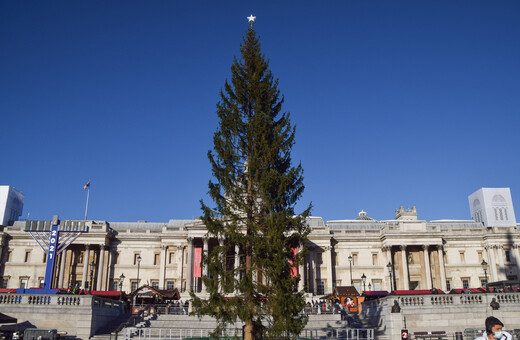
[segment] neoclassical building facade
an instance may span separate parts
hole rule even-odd
[[[515,220],[509,189],[497,188],[494,193],[483,187],[484,194],[469,201],[473,220],[447,220],[425,221],[418,218],[416,208],[396,210],[395,219],[380,221],[372,219],[363,211],[355,219],[326,221],[319,217],[309,217],[307,221],[311,229],[305,262],[297,267],[302,278],[299,289],[304,289],[311,296],[329,294],[335,286],[355,285],[359,290],[405,290],[437,288],[446,291],[455,288],[480,287],[489,282],[520,278],[520,232]],[[167,223],[84,221],[89,230],[75,239],[57,256],[52,287],[59,288],[81,287],[96,290],[123,290],[128,292],[145,283],[160,289],[177,288],[186,295],[188,286],[198,292],[205,293],[199,274],[204,274],[205,268],[199,268],[200,256],[223,240],[206,239],[206,229],[200,220],[171,220]],[[0,227],[0,245],[1,249],[0,274],[2,288],[28,288],[41,286],[45,275],[47,256],[30,233],[26,231],[26,221],[16,221],[13,225]],[[225,260],[229,268],[239,269],[243,259],[240,247],[235,247]],[[497,221],[493,221],[495,208],[504,210],[496,210]],[[504,221],[506,209],[508,220]]]

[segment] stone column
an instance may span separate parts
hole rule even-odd
[[[387,267],[388,263],[392,263],[391,252],[391,246],[387,246],[382,248],[384,259],[383,273],[386,273],[382,276],[386,279],[384,280],[387,284],[387,289],[390,293],[392,290],[393,281],[392,283],[394,273],[393,272],[391,273],[392,268],[388,269],[390,268]]]
[[[202,285],[201,292],[208,291],[208,289],[205,285],[202,279],[203,277],[207,277],[208,275],[208,268],[207,264],[204,259],[207,259],[208,253],[208,239],[204,237],[203,242],[203,250],[202,255],[203,261],[201,264],[202,277],[201,278],[201,287]]]
[[[187,239],[188,243],[187,260],[188,258],[187,271],[187,275],[186,280],[187,278],[186,286],[186,290],[189,291],[192,289],[193,271],[193,237],[188,237]]]
[[[403,290],[409,290],[408,266],[406,247],[406,245],[401,245],[400,247],[401,251],[402,263],[402,268],[401,272],[402,276],[400,282],[401,280],[401,286]]]
[[[432,289],[432,279],[430,262],[429,255],[429,246],[427,245],[423,245],[424,260],[425,264],[426,278],[426,285],[427,289]]]
[[[187,248],[183,245],[177,247],[179,253],[177,255],[179,261],[177,265],[177,277],[178,283],[177,283],[179,291],[182,291],[182,287],[184,272],[184,249]]]
[[[114,276],[113,277],[114,282],[118,282],[115,290],[119,290],[119,277],[115,277],[115,274],[113,269],[115,264],[114,262],[116,257],[116,251],[117,250],[108,248],[107,251],[107,262],[105,268],[107,274],[103,283],[106,288],[106,290],[114,290],[114,286],[113,286],[111,281],[110,280],[110,276]]]
[[[305,278],[304,265],[305,260],[303,257],[300,262],[298,264],[298,270],[299,278],[298,287],[298,291],[300,292],[304,290],[304,284]],[[299,247],[298,249],[298,253],[299,255],[302,250],[302,247]]]
[[[391,263],[391,247],[389,246],[385,246],[387,247],[383,247],[382,250],[384,258],[383,263],[384,261],[384,263],[385,268],[388,263]]]
[[[519,245],[515,244],[514,246],[513,244],[513,254],[515,263],[517,268],[520,268],[520,260]]]
[[[495,255],[494,250],[494,246],[490,245],[486,245],[485,247],[488,253],[489,264],[490,268],[489,272],[490,276],[490,282],[493,282],[498,281],[498,277],[497,270]]]
[[[504,256],[503,245],[499,244],[501,245],[496,245],[496,247],[498,259],[499,268],[498,269],[498,274],[497,276],[498,280],[505,280],[506,278],[505,271]]]
[[[223,268],[224,272],[227,268],[226,263],[226,254],[225,254],[223,249],[224,245],[224,240],[223,238],[219,238],[218,241],[220,249],[220,253],[219,256],[220,260],[223,265]],[[221,294],[224,290],[223,279],[224,281],[224,275],[221,275],[219,279],[218,280],[218,289]]]
[[[65,266],[66,259],[66,255],[67,249],[64,249],[61,254],[60,261],[60,266],[59,275],[58,286],[59,288],[63,288]]]
[[[104,264],[105,248],[105,244],[101,244],[100,247],[100,253],[98,267],[98,271],[96,287],[97,290],[102,290],[102,284],[103,272]]]
[[[86,289],[85,284],[87,280],[88,270],[89,259],[90,251],[90,244],[86,244],[85,246],[85,250],[83,258],[83,272],[81,285],[82,289]]]
[[[159,287],[162,287],[162,289],[166,289],[165,284],[166,267],[168,246],[166,245],[161,245],[161,251],[160,264],[159,283]]]
[[[312,250],[310,254],[311,262],[311,279],[312,291],[315,296],[317,293],[317,281],[318,277],[317,260],[316,249],[319,249],[317,248],[313,248],[313,252]]]
[[[234,277],[236,281],[239,281],[240,279],[240,255],[239,257],[240,251],[240,247],[237,243],[234,248],[235,248],[234,265]],[[234,292],[237,293],[236,286],[235,284],[234,287]]]
[[[438,258],[440,270],[441,290],[445,291],[446,293],[447,288],[446,281],[446,276],[444,260],[444,255],[443,248],[441,245],[437,246],[438,254]]]
[[[325,246],[325,253],[327,269],[327,285],[326,289],[325,294],[329,294],[332,293],[333,289],[333,278],[332,257],[332,250],[331,252],[332,247],[331,246],[327,246],[326,248]]]

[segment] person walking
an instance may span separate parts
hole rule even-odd
[[[476,340],[492,340],[496,339],[509,340],[513,340],[512,335],[507,332],[503,331],[504,324],[500,320],[492,316],[485,319],[485,331],[482,336],[475,339]]]

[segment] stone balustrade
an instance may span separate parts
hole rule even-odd
[[[482,305],[491,303],[493,299],[500,304],[520,304],[520,292],[515,292],[513,293],[489,293],[467,294],[451,294],[413,295],[401,296],[397,298],[400,306],[405,308],[416,307],[430,307],[442,305],[449,305],[453,306],[460,305]]]
[[[520,317],[520,292],[508,292],[500,293],[491,292],[487,293],[451,294],[390,295],[380,299],[362,302],[360,318],[368,325],[377,329],[391,339],[400,339],[400,329],[407,328],[410,332],[429,331],[463,332],[468,328],[482,328],[486,317],[492,315],[500,319],[509,329],[518,328]]]
[[[0,293],[0,305],[8,304],[27,305],[50,305],[73,306],[78,306],[87,303],[87,304],[91,303],[93,307],[108,308],[122,308],[123,303],[119,301],[105,299],[94,296],[66,295],[31,294],[20,294]]]
[[[40,328],[54,328],[67,333],[78,338],[86,339],[94,335],[96,331],[117,320],[122,316],[126,314],[123,302],[90,295],[32,294],[0,293],[0,310],[6,315],[17,318],[19,322],[28,321]],[[66,319],[62,315],[67,315]]]
[[[13,294],[0,294],[0,305],[3,304],[19,304],[23,301],[22,300],[23,295]]]

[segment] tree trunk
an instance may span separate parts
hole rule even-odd
[[[253,334],[253,322],[254,321],[250,320],[245,323],[244,332],[244,340],[252,340],[254,339]]]

